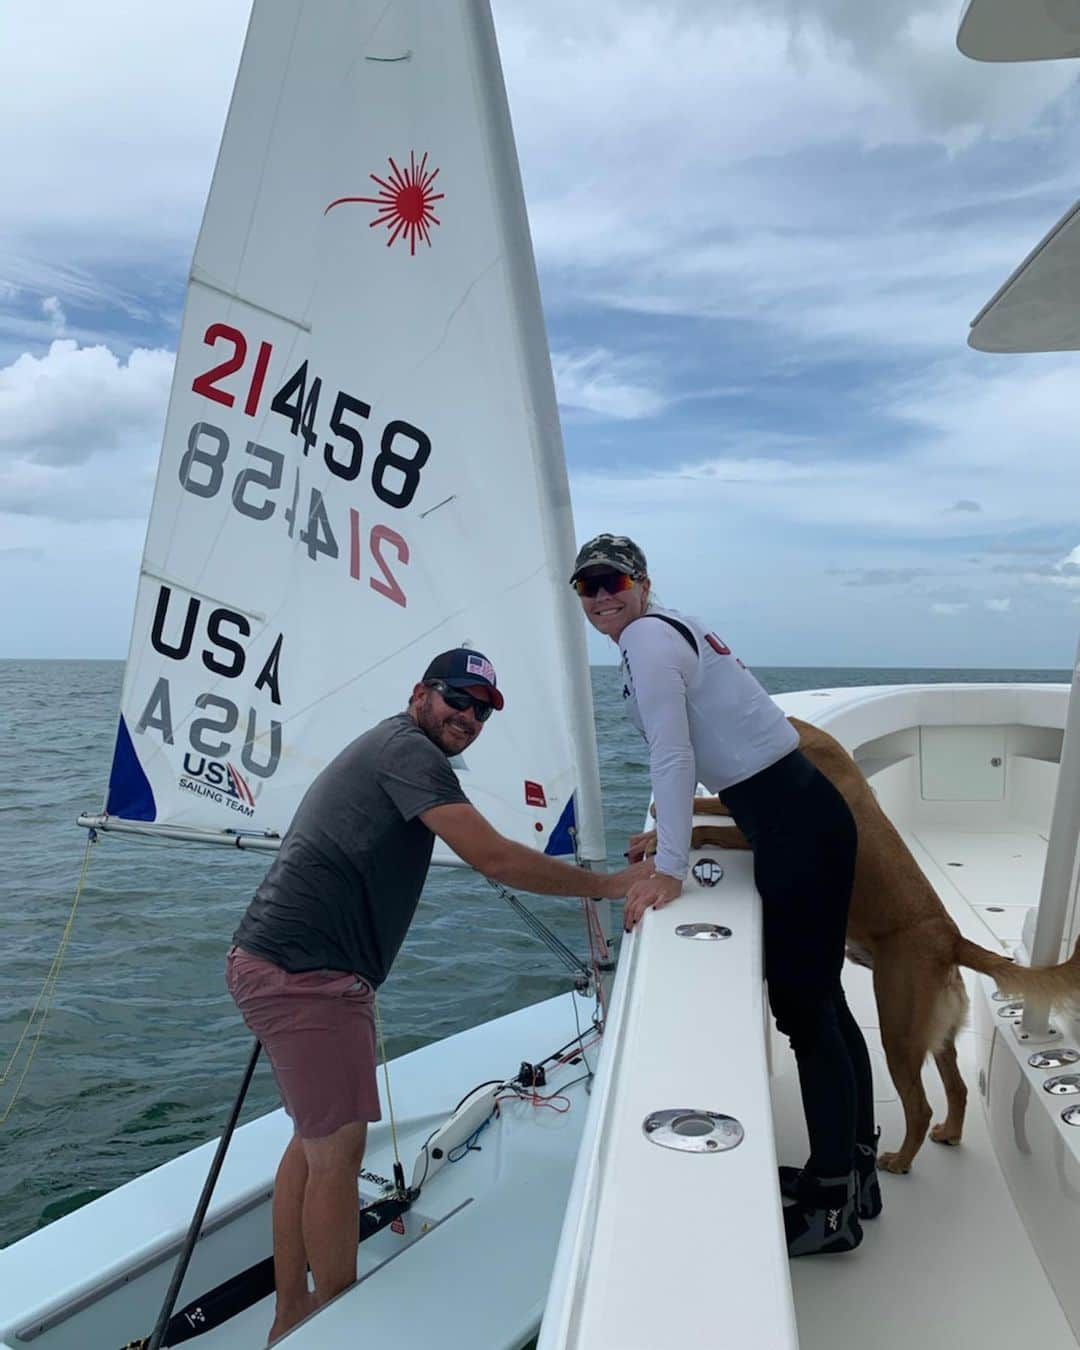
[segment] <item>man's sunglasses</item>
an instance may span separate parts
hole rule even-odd
[[[611,596],[632,588],[635,583],[634,578],[622,572],[611,571],[577,578],[571,583],[578,595],[587,598],[595,598],[601,588]]]
[[[490,702],[478,699],[464,691],[453,688],[444,681],[436,679],[425,682],[425,686],[438,692],[447,705],[457,711],[465,711],[471,708],[478,722],[485,723],[494,711],[494,705]]]

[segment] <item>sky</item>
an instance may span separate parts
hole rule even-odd
[[[957,4],[917,0],[493,0],[536,253],[580,540],[604,529],[633,536],[644,548],[661,602],[705,619],[752,665],[1061,668],[1071,665],[1080,628],[1080,355],[987,356],[965,346],[969,320],[1072,202],[1080,144],[1076,64],[978,65],[956,51]],[[6,0],[0,27],[0,658],[124,657],[190,261],[245,31],[247,0],[194,0],[172,7],[115,0]],[[596,638],[590,658],[610,661],[615,649]]]

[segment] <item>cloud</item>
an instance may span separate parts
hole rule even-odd
[[[1014,577],[1018,584],[1026,588],[1028,592],[1039,591],[1045,594],[1052,594],[1056,592],[1080,590],[1080,566],[1071,565],[1065,566],[1059,563],[1033,566],[1015,565],[1000,565],[991,569],[994,574],[1006,574]]]
[[[1055,544],[1038,544],[1031,542],[1022,542],[1018,540],[995,540],[985,545],[985,551],[992,554],[1048,556],[1060,553],[1060,546]]]
[[[984,603],[987,610],[993,612],[1004,613],[1009,611],[1011,606],[1011,599],[1007,597],[1001,598],[990,597],[986,599]]]
[[[635,375],[642,362],[617,358],[603,348],[584,352],[556,352],[552,354],[552,365],[560,404],[566,407],[583,410],[618,420],[632,420],[653,417],[663,411],[668,401],[660,391],[651,387]]]
[[[963,602],[936,602],[930,605],[930,612],[936,615],[953,615],[958,614],[964,611],[968,608],[968,604]]]
[[[0,464],[14,460],[49,466],[78,464],[99,451],[159,441],[175,357],[164,350],[134,350],[125,362],[104,346],[81,347],[72,339],[56,339],[43,357],[26,354],[0,370]]]
[[[23,256],[36,257],[59,239],[95,240],[84,252],[100,261],[109,249],[117,257],[147,235],[187,247],[203,201],[239,55],[248,6],[238,1],[191,0],[181,8],[125,5],[121,0],[104,0],[90,7],[72,0],[49,4],[13,3],[5,7],[3,52],[0,58],[0,149],[5,167],[4,214],[8,238]]]
[[[822,349],[828,342],[920,351],[956,347],[969,319],[1055,217],[1055,202],[1067,200],[1072,153],[1047,154],[1058,125],[1070,125],[1073,75],[1066,62],[990,68],[965,60],[955,49],[955,21],[935,0],[874,5],[776,0],[717,3],[553,3],[540,11],[504,1],[496,10],[545,291],[558,305],[590,300],[603,309],[769,325]],[[588,88],[588,119],[564,90]]]
[[[125,362],[104,347],[83,348],[72,339],[57,339],[42,357],[24,355],[0,371],[0,513],[72,520],[141,518],[148,510],[174,358],[168,351],[135,349]]]
[[[41,309],[49,321],[51,327],[56,335],[61,335],[66,331],[67,319],[64,310],[57,296],[48,296],[41,301]]]
[[[834,574],[847,575],[848,579],[844,581],[844,585],[856,587],[898,585],[903,585],[915,580],[935,575],[931,570],[923,568],[878,568],[861,569],[848,575],[838,569]]]
[[[872,5],[850,0],[754,0],[757,8],[785,17],[797,45],[812,50],[814,37],[845,54],[850,65],[871,71],[876,85],[889,94],[927,134],[939,136],[950,146],[986,129],[999,133],[1024,126],[1073,81],[1069,70],[1048,70],[1045,63],[990,68],[958,56],[955,41],[959,10],[932,0],[882,0]]]
[[[865,540],[871,535],[878,552],[898,541],[968,542],[998,524],[1054,520],[1066,498],[1046,498],[1035,485],[1015,500],[1010,475],[999,471],[985,475],[994,480],[994,508],[990,520],[968,514],[948,515],[941,511],[940,498],[954,495],[955,480],[970,477],[970,467],[945,466],[931,449],[877,460],[855,461],[830,458],[830,448],[823,437],[819,458],[800,461],[731,457],[647,470],[620,477],[601,471],[578,472],[576,479],[584,493],[606,499],[613,509],[646,500],[655,518],[660,512],[677,535],[680,516],[709,510],[729,521],[735,516],[777,529],[794,526],[819,532],[818,547],[834,541],[836,532]],[[1069,478],[1080,479],[1080,467]]]
[[[949,651],[969,662],[983,628],[1015,631],[1016,651],[1054,650],[1076,594],[1069,562],[1080,473],[1071,437],[1075,357],[997,362],[964,349],[966,323],[1069,201],[1080,138],[1080,102],[1068,62],[982,68],[955,53],[954,15],[933,0],[545,0],[493,0],[571,452],[578,530],[638,529],[667,577],[678,576],[704,611],[716,600],[752,634],[776,633],[773,654],[847,651],[941,663]],[[249,0],[193,0],[184,8],[11,0],[0,59],[0,141],[5,167],[0,297],[0,536],[10,548],[65,550],[67,576],[90,572],[118,536],[136,563],[114,558],[117,574],[134,577],[163,418],[179,302],[242,38]],[[929,623],[927,605],[965,605],[984,615],[1009,602],[1009,624]],[[963,583],[965,593],[932,591],[938,580]],[[996,640],[981,647],[990,664],[1004,655]]]

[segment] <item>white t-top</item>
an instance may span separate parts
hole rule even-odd
[[[774,764],[798,746],[798,734],[761,685],[724,643],[697,619],[655,606],[624,629],[619,640],[622,657],[623,701],[631,720],[648,742],[652,791],[655,800],[658,836],[656,867],[659,872],[682,879],[687,875],[692,823],[692,800],[697,782],[718,793]],[[693,636],[695,648],[674,623]]]

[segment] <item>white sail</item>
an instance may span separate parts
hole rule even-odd
[[[113,826],[142,821],[156,830],[280,835],[313,776],[356,734],[403,707],[431,656],[452,646],[473,645],[493,662],[507,703],[459,765],[467,795],[503,834],[547,851],[603,858],[598,776],[584,641],[567,577],[575,543],[559,425],[526,217],[495,43],[486,5],[463,0],[362,3],[256,3],[193,267],[139,589],[106,812]]]

